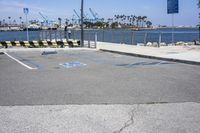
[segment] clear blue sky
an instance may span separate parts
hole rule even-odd
[[[171,15],[167,15],[167,0],[84,0],[85,12],[90,15],[89,8],[91,8],[101,16],[106,18],[114,16],[116,14],[124,14],[131,15],[131,14],[139,16],[140,15],[144,15],[148,16],[149,20],[153,22],[154,25],[160,25],[158,24],[167,25],[171,25]],[[38,13],[38,12],[42,12],[50,18],[55,20],[59,17],[63,18],[72,18],[73,13],[73,9],[80,11],[80,0],[0,0],[0,19],[7,19],[8,16],[10,16],[14,19],[18,20],[19,16],[24,17],[22,10],[23,7],[27,7],[30,8],[30,15],[29,13],[31,19],[42,19]],[[179,0],[180,8],[180,13],[175,15],[175,25],[180,25],[193,26],[198,24],[198,17],[197,0]]]

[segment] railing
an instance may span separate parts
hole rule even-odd
[[[117,43],[134,45],[141,44],[145,45],[149,42],[153,43],[154,42],[159,44],[163,42],[169,45],[172,43],[172,33],[168,31],[167,32],[155,31],[142,31],[122,30],[84,30],[84,38],[85,46],[88,47],[92,47],[92,46],[96,47],[96,41],[105,42]],[[81,31],[79,30],[70,30],[66,31],[60,30],[45,30],[41,31],[30,31],[29,34],[30,41],[37,40],[60,40],[65,38],[66,39],[73,39],[80,40],[81,38]],[[181,41],[186,42],[194,42],[194,40],[199,40],[199,35],[198,31],[182,31],[184,32],[179,31],[175,31],[174,34],[174,43]],[[17,31],[13,32],[0,32],[0,41],[13,41],[17,40],[18,41],[22,41],[26,40],[26,32],[22,31]]]
[[[199,40],[199,33],[197,32],[174,32],[174,38],[172,41],[172,33],[170,32],[157,32],[147,31],[149,32],[143,31],[127,31],[107,30],[95,30],[93,31],[88,30],[84,31],[84,37],[85,41],[88,41],[88,45],[91,41],[94,42],[95,40],[95,33],[97,37],[96,41],[103,42],[117,43],[121,44],[138,45],[146,45],[152,43],[157,43],[159,47],[160,44],[165,45],[171,45],[174,43],[181,42],[179,41],[194,43],[195,40]],[[72,33],[71,37],[74,39],[81,39],[81,34],[79,30],[72,30],[71,33]]]
[[[117,43],[131,44],[135,45],[138,43],[142,43],[146,44],[148,42],[163,42],[168,43],[166,44],[172,43],[172,33],[170,32],[157,32],[147,31],[149,32],[143,31],[114,31],[110,30],[112,31],[101,31],[97,32],[98,34],[98,41],[106,42]],[[184,41],[185,42],[192,42],[195,40],[199,40],[199,36],[198,32],[174,32],[174,42]]]

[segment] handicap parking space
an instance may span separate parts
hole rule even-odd
[[[31,70],[26,68],[18,62],[10,58],[4,54],[0,54],[0,82],[1,86],[0,91],[0,105],[34,105],[57,104],[129,104],[142,103],[165,102],[171,102],[200,101],[200,86],[199,84],[200,70],[199,66],[178,63],[159,60],[149,59],[123,55],[99,51],[81,50],[72,51],[72,50],[65,51],[47,51],[44,55],[44,51],[20,52],[8,52],[8,54],[25,64],[36,69]]]
[[[33,68],[35,68],[39,70],[56,70],[66,68],[64,69],[69,68],[73,68],[73,65],[70,67],[69,64],[75,64],[79,63],[79,66],[85,66],[84,68],[112,67],[113,69],[120,68],[144,68],[142,69],[147,68],[145,69],[157,67],[159,70],[160,68],[158,67],[168,67],[177,63],[173,62],[172,62],[157,60],[151,59],[141,58],[130,56],[116,54],[112,53],[97,51],[90,51],[84,50],[82,51],[47,51],[27,52],[9,52],[8,54],[22,62],[27,65]],[[78,67],[79,69],[83,67]]]

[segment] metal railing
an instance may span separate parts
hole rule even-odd
[[[140,31],[127,31],[109,30],[86,30],[84,35],[85,41],[88,41],[88,45],[91,41],[94,42],[95,40],[95,33],[97,37],[96,41],[103,42],[117,43],[122,44],[137,45],[141,45],[141,44],[146,46],[148,44],[152,43],[157,43],[159,47],[162,43],[162,45],[173,45],[171,44],[183,41],[181,42],[187,42],[194,43],[195,40],[198,40],[199,33],[197,32],[174,32],[174,38],[172,42],[172,33],[170,32],[164,32]],[[72,30],[72,38],[75,39],[80,39],[80,31],[78,30]]]
[[[155,32],[147,31],[149,32],[143,31],[105,31],[96,32],[98,33],[98,41],[116,43],[120,43],[137,45],[138,43],[142,43],[146,44],[148,42],[163,42],[168,43],[166,44],[172,43],[172,33],[170,32]],[[194,40],[198,40],[198,32],[174,32],[174,41],[175,43],[180,41],[189,42],[193,42]]]
[[[84,33],[84,40],[85,47],[96,47],[96,43],[97,41],[101,42],[105,42],[127,44],[134,45],[141,44],[145,45],[149,43],[148,42],[161,44],[159,43],[166,43],[166,45],[168,45],[172,43],[172,33],[170,32],[154,31],[142,31],[122,30],[85,30]],[[51,40],[55,39],[56,40],[67,39],[71,39],[80,40],[81,38],[81,31],[79,30],[73,30],[69,29],[70,33],[62,30],[53,30],[33,31],[29,31],[30,41],[37,40]],[[181,41],[186,42],[194,42],[194,40],[199,40],[199,35],[198,31],[185,31],[181,32],[175,31],[174,34],[174,43]],[[26,40],[26,32],[22,31],[15,31],[13,32],[0,32],[0,41],[16,41],[14,40],[22,41]]]

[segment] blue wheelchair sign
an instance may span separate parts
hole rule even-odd
[[[167,13],[170,14],[179,13],[179,1],[177,0],[167,0]]]
[[[85,66],[87,65],[80,62],[77,61],[73,62],[68,62],[61,64],[59,64],[65,68],[71,68],[78,67]]]

